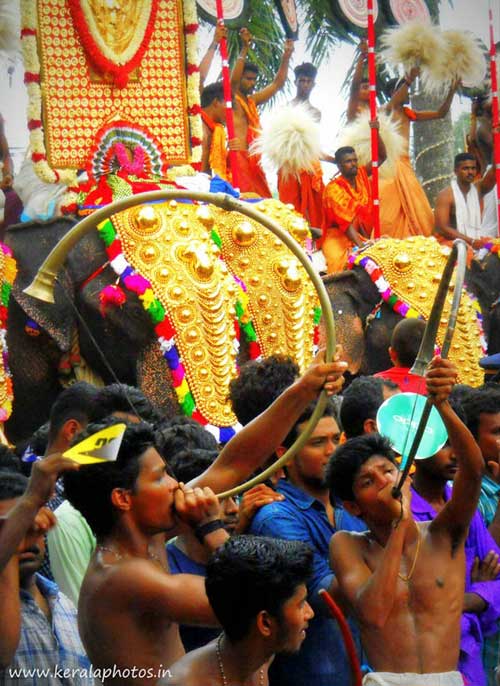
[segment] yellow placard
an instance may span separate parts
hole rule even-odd
[[[125,423],[117,423],[103,429],[89,436],[63,453],[63,457],[67,457],[80,464],[90,464],[114,461],[117,459],[118,454],[125,431],[127,427]]]

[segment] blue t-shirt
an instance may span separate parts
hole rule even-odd
[[[206,576],[206,570],[205,566],[192,560],[175,545],[175,539],[167,543],[166,547],[169,567],[171,574],[185,573],[198,575],[204,577]],[[179,625],[180,637],[187,653],[207,644],[219,635],[221,630],[214,628],[184,625]]]
[[[306,636],[299,652],[293,655],[276,655],[269,672],[270,686],[331,686],[351,683],[350,669],[342,637],[337,624],[328,613],[318,593],[321,588],[328,588],[334,578],[329,564],[329,544],[332,536],[337,530],[364,531],[368,528],[362,521],[346,512],[342,507],[335,507],[335,527],[330,523],[324,505],[286,480],[281,480],[276,490],[285,496],[285,500],[273,502],[257,511],[250,527],[251,534],[306,542],[314,551],[314,565],[313,576],[308,585],[308,600],[315,612],[315,617],[310,621]],[[349,621],[360,653],[359,632],[354,622]]]

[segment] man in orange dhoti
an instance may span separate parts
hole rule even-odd
[[[415,235],[431,235],[434,225],[433,213],[427,197],[412,168],[409,156],[409,142],[411,123],[417,121],[428,121],[443,118],[448,113],[456,88],[454,83],[441,107],[434,111],[416,111],[405,105],[409,99],[409,88],[418,74],[418,69],[414,69],[402,80],[395,79],[389,88],[393,89],[391,99],[382,109],[398,125],[405,144],[401,155],[395,160],[390,161],[396,172],[389,178],[381,178],[379,187],[380,203],[380,216],[381,234],[400,239]],[[347,122],[352,122],[360,115],[369,109],[369,81],[363,78],[363,65],[367,55],[366,44],[363,40],[360,44],[361,53],[355,66],[347,113]]]
[[[227,144],[224,124],[226,120],[226,111],[222,83],[218,82],[206,86],[201,93],[201,99],[203,130],[201,171],[207,173],[213,173],[228,181],[227,158]]]
[[[360,168],[354,148],[345,146],[336,151],[335,158],[340,174],[332,179],[326,186],[323,197],[323,207],[324,215],[322,248],[326,261],[328,274],[340,271],[345,267],[349,251],[356,245],[361,246],[370,236],[373,226],[373,204],[370,177],[371,173],[371,163]],[[384,144],[379,134],[378,138],[380,165],[386,160],[386,152]],[[370,125],[378,129],[378,122],[374,121]]]
[[[240,31],[242,47],[231,76],[231,86],[235,94],[234,103],[234,113],[235,135],[240,144],[237,154],[239,186],[242,193],[250,192],[262,197],[271,197],[271,193],[263,170],[260,164],[260,155],[249,155],[249,148],[260,132],[260,121],[257,106],[266,102],[278,92],[284,85],[287,77],[288,67],[293,48],[293,41],[287,40],[285,44],[285,49],[280,67],[273,82],[258,92],[253,93],[258,73],[256,65],[246,61],[248,51],[252,37],[248,29],[244,28]]]
[[[411,165],[408,150],[396,161],[396,173],[393,179],[381,180],[380,185],[380,215],[381,233],[399,239],[414,235],[431,235],[434,225],[434,217],[428,200],[419,182]],[[418,74],[418,69],[413,69],[400,85],[395,83],[396,88],[386,108],[386,112],[392,115],[393,119],[399,122],[401,127],[401,131],[409,147],[410,123],[417,121],[428,121],[443,118],[449,111],[456,88],[456,83],[452,87],[444,101],[437,111],[416,111],[406,106],[409,96],[409,87]]]

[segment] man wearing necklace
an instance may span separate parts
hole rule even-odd
[[[268,686],[267,668],[275,653],[282,652],[292,653],[298,651],[304,639],[309,620],[315,615],[307,601],[306,583],[312,572],[313,552],[305,543],[252,536],[235,536],[228,541],[215,552],[207,566],[206,589],[210,603],[223,628],[223,633],[211,643],[188,654],[171,668],[171,677],[162,683],[169,686]]]
[[[457,670],[460,642],[460,623],[464,600],[465,560],[464,545],[470,523],[477,507],[483,468],[481,453],[471,434],[452,409],[448,398],[456,378],[456,370],[450,361],[435,357],[430,364],[426,376],[427,393],[443,419],[458,466],[452,495],[433,521],[416,523],[409,508],[409,482],[405,486],[402,501],[393,498],[392,490],[398,478],[395,455],[387,441],[376,434],[358,437],[348,441],[334,453],[327,471],[327,480],[332,495],[342,500],[346,509],[363,518],[370,530],[366,533],[338,532],[333,536],[330,547],[330,559],[340,587],[360,623],[363,646],[374,673],[365,676],[364,685],[463,685],[463,678]]]
[[[178,623],[212,626],[218,624],[206,596],[203,577],[186,574],[169,575],[165,557],[165,539],[176,535],[178,518],[194,527],[200,540],[213,551],[228,537],[220,521],[218,501],[211,490],[222,492],[242,482],[269,458],[307,406],[324,387],[328,395],[341,390],[345,362],[327,363],[316,362],[261,415],[245,427],[226,445],[212,465],[186,488],[169,475],[167,466],[155,447],[155,436],[149,426],[142,423],[129,426],[125,432],[116,462],[82,466],[78,478],[64,480],[68,500],[87,520],[97,538],[97,546],[81,588],[79,603],[79,626],[82,639],[94,667],[100,669],[112,669],[105,685],[153,686],[184,653],[178,630]],[[83,435],[98,429],[89,425]]]

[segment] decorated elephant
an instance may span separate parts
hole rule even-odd
[[[47,418],[52,403],[61,388],[61,380],[75,372],[77,377],[107,383],[117,380],[140,386],[153,402],[170,415],[179,409],[208,425],[222,439],[231,435],[236,420],[227,404],[228,384],[237,372],[236,360],[279,352],[290,354],[303,369],[311,361],[320,313],[314,288],[291,251],[258,223],[239,214],[214,207],[172,202],[135,207],[114,216],[86,235],[69,254],[57,276],[53,304],[40,301],[23,291],[32,281],[42,261],[75,224],[74,219],[59,219],[44,223],[31,223],[10,227],[5,240],[18,259],[18,272],[10,301],[7,338],[14,389],[14,408],[6,427],[11,442],[26,437]],[[297,214],[277,201],[267,200],[253,205],[269,216],[276,217],[303,246],[309,233],[305,222]],[[238,338],[244,344],[238,355]]]
[[[392,330],[402,316],[420,316],[427,319],[449,249],[441,245],[433,238],[413,237],[402,241],[383,239],[351,258],[351,269],[324,278],[331,302],[336,324],[337,338],[343,345],[350,373],[372,374],[392,366],[388,351]],[[497,254],[491,253],[481,264],[473,261],[466,277],[467,288],[473,295],[464,294],[450,356],[457,364],[463,382],[475,385],[482,383],[483,376],[477,362],[485,352],[483,330],[489,337],[488,353],[499,351],[499,304],[490,312],[491,305],[498,299],[500,287],[500,261]],[[447,325],[447,316],[445,308],[438,338],[442,337]]]

